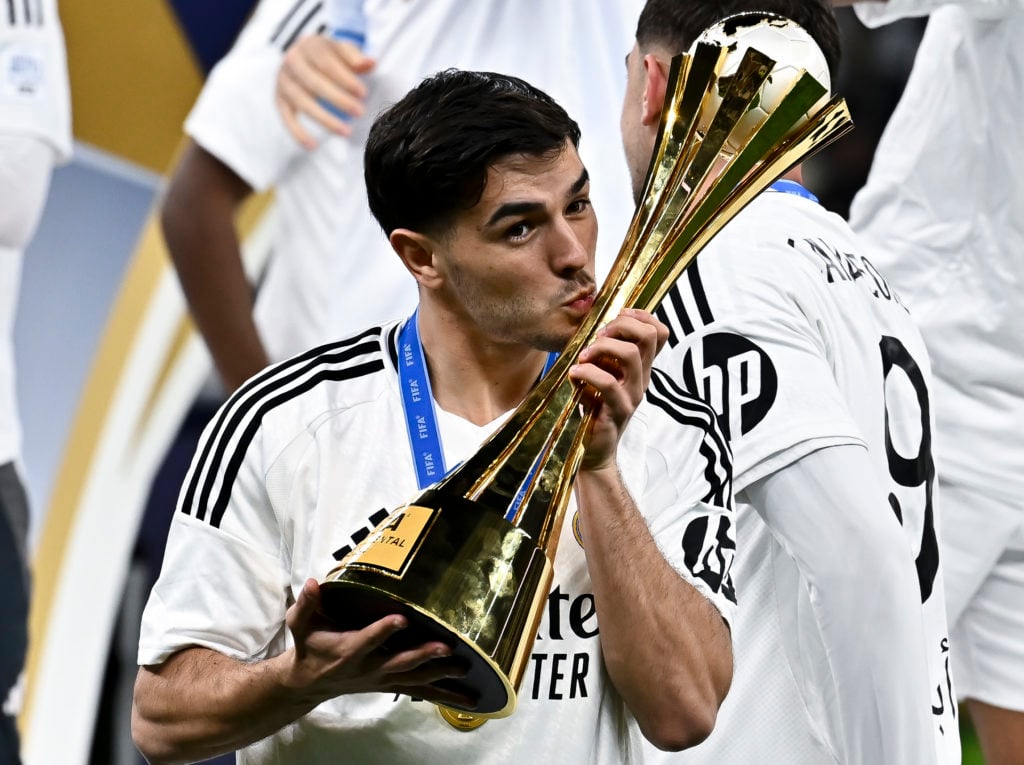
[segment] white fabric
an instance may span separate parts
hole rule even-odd
[[[966,9],[946,6],[932,14],[905,92],[883,135],[868,180],[851,208],[851,225],[868,241],[886,275],[906,300],[928,343],[936,379],[937,453],[944,478],[1016,498],[1024,495],[1024,442],[1018,425],[1024,421],[1024,333],[1019,331],[1019,318],[1024,308],[1024,148],[1020,122],[1024,112],[1024,2],[1015,2],[1016,14],[1000,20],[973,19]]]
[[[274,82],[285,42],[301,30],[313,32],[324,19],[315,1],[264,0],[236,46],[213,71],[185,127],[190,136],[257,189],[275,185],[281,217],[274,257],[257,301],[256,320],[272,360],[355,331],[367,323],[406,316],[416,302],[415,283],[404,270],[368,210],[362,171],[362,149],[373,117],[426,76],[447,67],[490,70],[520,76],[553,95],[583,127],[581,154],[592,178],[592,197],[601,222],[597,275],[603,277],[617,251],[633,208],[617,124],[625,86],[624,56],[631,47],[640,0],[565,1],[443,0],[366,0],[368,22],[367,53],[377,58],[377,67],[365,80],[369,92],[365,117],[354,121],[352,139],[330,138],[309,156],[286,133],[273,103]]]
[[[4,202],[0,207],[0,465],[20,459],[21,429],[17,409],[13,344],[13,333],[24,250],[34,233],[44,207],[55,155],[51,146],[34,136],[5,135],[0,132],[0,197]]]
[[[905,578],[916,579],[913,562],[938,531],[934,499],[927,501],[929,455],[925,435],[930,425],[926,388],[929,375],[927,353],[910,317],[844,221],[809,200],[790,194],[768,192],[759,197],[716,237],[663,304],[662,314],[674,332],[655,364],[703,396],[719,411],[734,453],[735,485],[737,493],[823,449],[866,447],[871,460],[806,491],[829,502],[757,508],[773,535],[767,540],[747,505],[739,505],[741,554],[735,567],[740,601],[735,639],[737,665],[735,682],[710,739],[681,758],[685,762],[880,762],[844,750],[844,741],[888,750],[892,742],[925,742],[926,749],[903,761],[919,763],[937,761],[929,729],[910,731],[898,728],[934,706],[934,735],[941,743],[937,762],[959,762],[959,739],[945,673],[947,642],[941,567],[921,578],[931,591],[923,605],[917,581],[918,599],[892,616],[900,623],[864,625],[856,606],[866,597],[887,597],[898,607]],[[850,601],[849,587],[834,585],[835,572],[865,576],[880,562],[867,557],[823,558],[794,543],[793,532],[803,526],[842,528],[863,503],[842,488],[850,483],[883,490],[873,501],[877,521],[894,517],[892,505],[898,502],[904,525],[876,526],[873,542],[881,551],[904,545],[903,565],[885,567],[893,583]],[[851,700],[876,694],[877,706],[837,720],[830,712],[829,689],[851,688]],[[859,664],[865,651],[891,652],[884,663],[906,669],[886,678]],[[843,630],[862,635],[865,627],[877,632],[879,643],[849,656]],[[888,635],[908,635],[923,625],[923,640],[901,645],[888,640]],[[899,487],[888,463],[899,455],[913,461],[894,470],[907,485]],[[915,665],[927,658],[928,682],[922,686]],[[761,748],[765,741],[776,741],[775,756],[765,760]],[[883,367],[883,348],[894,362],[886,374]],[[744,600],[744,587],[767,594]],[[763,548],[757,556],[748,554],[751,543]],[[780,742],[776,729],[793,732]],[[873,685],[857,687],[858,674]],[[894,452],[887,457],[887,429]],[[818,624],[813,617],[843,620]]]
[[[943,531],[942,548],[947,584],[946,589],[951,617],[952,663],[959,697],[979,699],[1001,708],[1024,712],[1024,663],[1021,659],[1021,639],[1024,633],[1024,517],[1018,503],[1010,503],[968,487],[943,483]],[[985,534],[978,533],[978,508],[984,508]],[[965,512],[947,513],[948,506],[976,509],[974,513]]]
[[[904,18],[925,16],[941,8],[959,7],[973,17],[995,19],[1021,12],[1021,0],[883,0],[879,1],[869,0],[862,2],[856,2],[853,7],[861,21],[869,27],[878,27]]]
[[[924,703],[905,705],[903,692],[893,693],[894,683],[919,688],[929,687],[928,662],[922,652],[899,650],[899,646],[921,646],[926,642],[921,620],[905,618],[920,609],[920,589],[907,563],[907,546],[898,521],[887,505],[887,490],[877,482],[868,450],[859,446],[845,445],[821,449],[750,485],[745,491],[753,508],[768,522],[786,555],[777,555],[772,565],[776,581],[803,582],[777,601],[784,636],[800,635],[799,641],[783,641],[796,686],[812,721],[829,720],[829,726],[815,731],[843,763],[935,763],[930,709]],[[885,735],[869,736],[864,732],[876,730]]]
[[[908,302],[929,347],[935,375],[936,449],[940,478],[952,489],[943,498],[944,525],[956,531],[942,539],[942,556],[948,563],[949,616],[956,637],[987,631],[986,603],[971,604],[971,592],[1002,591],[1004,582],[1024,579],[1024,561],[1015,553],[1007,525],[1024,522],[1024,338],[1019,326],[1024,306],[1024,145],[1020,123],[1024,113],[1024,4],[1021,0],[945,3],[899,0],[885,9],[856,6],[861,18],[871,25],[932,10],[906,89],[880,141],[868,180],[851,207],[851,225],[870,243],[884,272]],[[974,666],[1003,663],[1004,681],[967,681],[960,690],[986,702],[1024,711],[1024,691],[1008,692],[1003,686],[1024,674],[1024,642],[1018,639],[986,658],[981,655],[993,641],[965,645]],[[1001,550],[1006,553],[1001,566],[1019,569],[1014,576],[996,565]],[[1019,597],[1012,608],[1021,612]]]
[[[0,13],[0,134],[32,136],[48,142],[62,161],[70,158],[72,146],[69,87],[63,33],[58,14],[56,0],[42,0],[30,3],[11,2]]]
[[[337,563],[332,553],[375,525],[368,518],[382,508],[393,509],[414,496],[416,485],[394,362],[393,327],[368,332],[359,341],[336,343],[268,370],[233,396],[206,430],[173,520],[163,569],[143,616],[139,664],[152,664],[189,645],[206,646],[243,660],[259,660],[284,650],[290,638],[283,626],[286,608],[307,577],[321,578]],[[633,763],[639,755],[639,731],[614,689],[609,686],[601,661],[593,596],[584,554],[572,530],[574,508],[569,509],[556,559],[553,585],[514,714],[467,734],[449,728],[430,704],[379,694],[338,697],[240,755],[240,763],[336,763],[342,751],[352,763],[506,763],[516,759],[544,762],[557,752],[560,763]],[[621,469],[667,559],[730,620],[735,598],[723,582],[732,554],[731,510],[708,500],[714,488],[706,478],[722,467],[717,443],[699,426],[678,424],[663,407],[645,404],[635,413],[620,451]],[[449,466],[468,456],[499,423],[480,427],[440,411],[438,427]],[[647,442],[652,422],[672,432],[670,441]]]

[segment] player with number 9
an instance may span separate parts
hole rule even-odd
[[[959,763],[959,744],[937,535],[928,355],[911,317],[846,222],[823,208],[805,187],[798,167],[754,201],[717,235],[667,297],[659,315],[671,328],[668,346],[655,363],[675,380],[713,405],[732,445],[738,521],[737,583],[743,585],[735,636],[737,671],[711,738],[687,754],[686,763],[754,762],[858,765]],[[798,22],[813,38],[834,70],[838,57],[838,30],[829,4],[823,0],[729,0],[725,2],[648,0],[638,22],[637,43],[627,58],[627,91],[621,123],[631,177],[642,180],[658,128],[669,61],[712,24],[752,42],[769,11]],[[783,47],[776,56],[786,62],[791,52]]]

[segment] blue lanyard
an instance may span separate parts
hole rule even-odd
[[[447,472],[429,378],[417,323],[418,309],[402,326],[398,337],[399,378],[408,436],[413,458],[419,488],[423,489],[440,480]],[[556,361],[558,354],[549,352],[542,374],[546,374]],[[521,500],[520,496],[515,503],[516,508]]]
[[[782,179],[773,183],[769,188],[774,191],[792,194],[808,199],[815,203],[819,203],[818,198],[812,193],[800,184],[794,181]]]

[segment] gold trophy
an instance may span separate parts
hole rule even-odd
[[[403,613],[410,625],[392,638],[396,650],[435,639],[447,643],[470,667],[464,679],[438,682],[477,698],[476,707],[464,710],[441,707],[442,715],[453,725],[469,731],[487,719],[511,715],[551,584],[553,562],[590,415],[567,372],[601,327],[629,306],[652,311],[708,241],[754,197],[797,163],[853,127],[844,100],[836,96],[808,119],[806,115],[827,93],[826,88],[802,69],[776,107],[751,128],[748,111],[777,62],[750,47],[731,76],[720,75],[728,53],[725,45],[699,41],[693,50],[672,60],[662,119],[643,194],[617,259],[586,320],[549,371],[507,421],[471,458],[393,513],[341,561],[321,584],[325,612],[343,628],[359,628],[388,614]],[[781,19],[761,13],[760,17],[778,25]]]

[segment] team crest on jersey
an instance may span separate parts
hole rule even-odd
[[[749,432],[761,422],[774,404],[778,387],[777,373],[769,356],[757,345],[745,337],[732,333],[720,332],[707,335],[702,340],[699,360],[692,348],[684,355],[682,375],[688,389],[705,399],[718,414],[719,426],[728,438],[734,438]]]
[[[25,99],[35,98],[43,87],[45,76],[43,57],[39,51],[23,46],[8,46],[0,50],[0,69],[3,77],[2,86],[3,95],[14,98]]]

